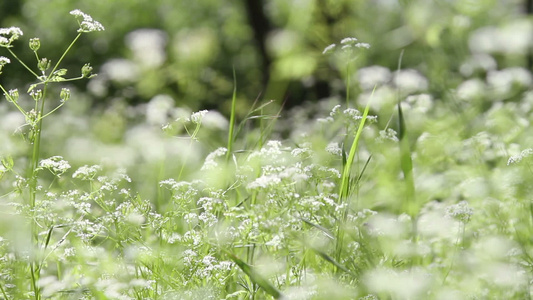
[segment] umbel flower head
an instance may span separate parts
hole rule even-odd
[[[362,48],[366,49],[370,48],[370,44],[366,43],[362,43],[358,42],[358,39],[353,37],[348,37],[341,40],[340,45],[341,50],[346,51],[344,52],[353,51],[357,49]],[[323,50],[322,54],[326,54],[332,52],[337,46],[336,44],[332,44],[328,46]]]
[[[95,20],[89,15],[84,13],[78,9],[71,11],[70,14],[75,16],[78,20],[80,27],[77,32],[88,32],[101,31],[105,30],[104,26],[99,22]]]
[[[0,47],[3,47],[8,48],[12,47],[12,43],[16,40],[21,36],[23,35],[23,34],[22,30],[18,27],[10,27],[8,28],[0,28]]]
[[[6,64],[10,63],[10,60],[7,58],[3,56],[0,56],[0,74],[2,73],[2,69]]]

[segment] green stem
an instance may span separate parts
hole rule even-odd
[[[350,63],[349,61],[347,65],[346,84],[346,108],[349,108],[350,90],[350,83],[351,79],[350,68]]]
[[[82,33],[80,32],[74,39],[57,62],[56,64],[50,73],[47,78],[47,81],[51,78],[52,74],[56,71],[62,61],[66,55],[70,50],[73,46],[77,40],[78,40]]]
[[[39,120],[39,121],[50,115],[56,111],[66,103],[64,102],[62,102],[62,103],[52,110],[45,115],[40,117]]]
[[[21,64],[32,74],[37,78],[39,78],[39,75],[38,75],[30,68],[17,56],[16,55],[10,48],[7,48],[10,53],[14,58],[18,60],[20,64]]]
[[[4,289],[0,283],[0,290],[4,298],[7,300],[9,299]]]

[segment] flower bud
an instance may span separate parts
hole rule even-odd
[[[62,89],[60,93],[60,97],[62,102],[64,102],[68,101],[71,95],[70,90],[66,88],[62,88]]]
[[[41,100],[43,96],[42,91],[42,90],[38,89],[40,90],[33,90],[30,92],[30,96],[36,101],[37,101]]]
[[[49,67],[50,69],[51,61],[46,58],[42,58],[38,63],[38,68],[43,72],[45,72]]]
[[[19,98],[19,93],[17,89],[11,89],[13,90],[9,90],[8,94],[9,94],[7,98],[9,102],[12,102],[17,103],[17,102]]]
[[[29,45],[30,49],[35,52],[39,50],[40,46],[40,39],[38,38],[32,38],[31,40],[30,38]]]
[[[90,65],[89,63],[88,63],[84,65],[81,70],[82,74],[82,77],[87,78],[91,76],[91,73],[93,69]]]

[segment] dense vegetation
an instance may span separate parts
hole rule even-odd
[[[514,1],[265,1],[262,14],[270,24],[259,30],[247,17],[249,1],[131,1],[94,2],[26,0],[3,5],[0,33],[0,210],[0,299],[530,299],[533,273],[532,133],[530,125],[533,108],[533,79],[530,56],[533,45],[533,23]],[[264,29],[267,37],[254,36]]]

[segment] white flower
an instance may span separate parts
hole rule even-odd
[[[0,66],[4,66],[5,64],[10,63],[10,59],[7,58],[3,56],[0,56]]]
[[[263,175],[255,180],[249,184],[248,184],[247,188],[252,190],[255,189],[266,188],[272,186],[274,186],[280,183],[281,183],[281,178],[277,175]]]
[[[332,109],[330,113],[330,116],[333,117],[337,114],[340,110],[341,105],[335,105]]]
[[[429,85],[428,80],[421,74],[417,71],[413,69],[405,69],[396,72],[393,81],[396,87],[400,88],[403,92],[407,93],[411,93],[423,91],[427,89]]]
[[[529,156],[533,154],[533,150],[532,148],[528,148],[528,149],[523,150],[520,154],[511,156],[508,161],[507,165],[508,165],[519,162],[524,158]]]
[[[331,44],[326,47],[324,49],[322,53],[323,54],[325,54],[331,52],[336,46],[336,44]]]
[[[357,38],[352,37],[348,37],[343,39],[342,39],[340,43],[343,44],[355,44],[353,43],[357,42]]]
[[[343,113],[346,118],[351,119],[355,121],[361,120],[362,118],[360,111],[356,110],[358,109],[350,108],[348,108],[344,110]]]
[[[102,167],[98,165],[93,165],[91,166],[85,165],[76,170],[72,176],[74,178],[78,178],[84,180],[92,180],[96,175],[96,173],[102,169]]]
[[[335,155],[341,156],[342,154],[342,150],[337,142],[332,142],[328,144],[325,149],[327,152],[332,154]]]
[[[196,112],[192,114],[190,118],[191,122],[196,123],[194,124],[199,124],[201,123],[203,118],[208,112],[208,110],[203,110]]]
[[[461,222],[466,223],[468,222],[473,214],[473,210],[470,206],[469,208],[468,202],[464,201],[462,201],[457,204],[453,205],[452,205],[446,208],[446,215]]]
[[[390,140],[394,142],[398,142],[399,140],[397,136],[397,132],[394,130],[390,128],[385,129],[387,130],[382,130],[379,132],[380,136],[379,138],[378,136],[378,141],[383,142],[381,141]]]
[[[218,163],[214,160],[218,157],[224,156],[227,152],[227,148],[221,147],[214,151],[209,154],[206,158],[204,164],[201,169],[202,171],[207,170],[211,170],[217,167]]]
[[[359,83],[361,87],[365,90],[369,90],[373,89],[375,85],[381,85],[386,83],[390,81],[392,77],[391,71],[387,67],[377,66],[372,66],[364,68],[359,69],[357,73]]]
[[[102,24],[95,20],[89,15],[84,13],[78,9],[74,10],[69,13],[77,18],[81,17],[84,20],[80,22],[79,21],[80,27],[77,32],[86,32],[101,31],[105,30],[104,26]]]
[[[51,172],[59,177],[69,169],[71,168],[71,167],[67,161],[63,160],[63,157],[59,156],[54,156],[47,159],[44,159],[40,161],[39,165],[41,168],[45,168],[50,170]]]
[[[0,46],[5,47],[11,47],[11,43],[16,40],[21,36],[23,35],[23,33],[21,29],[17,27],[12,27],[8,28],[0,28]]]

